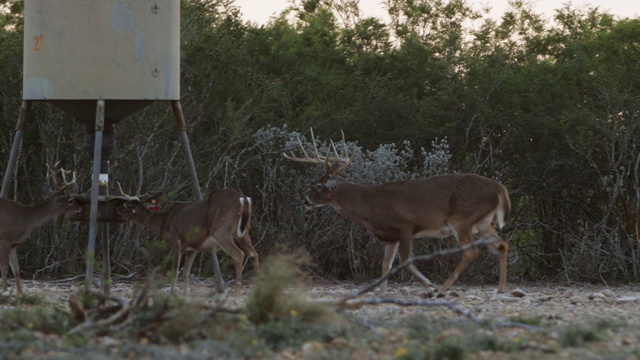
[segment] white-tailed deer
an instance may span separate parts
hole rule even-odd
[[[259,257],[252,244],[249,234],[249,227],[252,210],[251,199],[236,191],[226,189],[216,191],[199,201],[191,203],[178,203],[171,206],[166,212],[156,212],[158,205],[162,200],[163,194],[159,193],[141,201],[134,200],[126,202],[116,207],[116,211],[122,218],[133,221],[147,228],[156,235],[169,241],[172,254],[172,290],[177,280],[178,272],[182,252],[187,252],[184,268],[184,295],[188,295],[189,278],[192,265],[197,251],[210,252],[220,248],[228,254],[234,262],[236,273],[236,294],[241,293],[243,264],[245,254],[251,259],[254,269],[259,270]]]
[[[17,253],[17,247],[25,241],[34,230],[44,225],[57,215],[64,214],[78,213],[82,211],[82,205],[71,196],[65,193],[63,189],[75,182],[75,173],[72,181],[68,183],[65,177],[66,171],[62,169],[54,170],[50,168],[53,184],[57,186],[56,175],[61,172],[64,182],[54,193],[49,186],[43,186],[42,190],[47,199],[38,205],[34,206],[29,206],[7,199],[0,199],[0,268],[2,275],[2,288],[5,293],[8,289],[8,272],[10,266],[14,275],[17,293],[22,295],[22,288],[20,278],[20,270]]]
[[[398,249],[402,262],[412,256],[412,241],[416,238],[425,237],[440,238],[454,235],[461,246],[471,243],[474,237],[492,239],[491,247],[496,251],[499,267],[499,281],[498,292],[505,292],[507,277],[507,244],[497,235],[496,226],[502,228],[510,215],[510,201],[507,190],[504,186],[493,180],[473,174],[448,174],[421,179],[393,182],[376,185],[361,185],[346,180],[336,175],[351,163],[351,158],[348,154],[343,134],[342,142],[343,156],[339,156],[335,146],[332,141],[327,156],[320,156],[311,131],[315,155],[310,158],[300,142],[304,157],[297,157],[284,154],[287,159],[294,161],[322,164],[326,166],[326,172],[314,185],[304,201],[308,208],[330,205],[342,215],[361,225],[385,244],[385,252],[382,267],[383,277],[390,271]],[[444,294],[479,253],[477,246],[463,250],[462,260],[444,283],[440,290]],[[408,268],[427,289],[433,285],[412,263]],[[386,289],[386,280],[378,290],[382,292]],[[336,169],[331,168],[333,163],[338,165]]]

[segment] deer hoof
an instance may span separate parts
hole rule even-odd
[[[421,297],[427,299],[431,299],[435,297],[436,291],[433,290],[435,289],[427,289],[425,292],[420,295]]]

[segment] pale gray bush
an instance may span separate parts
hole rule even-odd
[[[255,169],[263,169],[264,174],[258,200],[260,211],[256,211],[252,232],[261,236],[256,242],[272,251],[278,247],[303,248],[310,253],[319,268],[314,270],[325,276],[368,281],[380,275],[380,263],[383,255],[382,244],[360,226],[343,217],[330,207],[307,211],[303,208],[302,199],[326,170],[326,166],[289,161],[284,158],[283,153],[299,157],[304,157],[300,143],[310,157],[314,157],[314,148],[309,134],[290,130],[286,125],[281,127],[269,127],[258,130],[252,137],[258,150]],[[446,139],[433,141],[428,151],[422,148],[415,152],[410,142],[405,141],[400,144],[382,144],[372,151],[364,149],[355,141],[346,141],[347,151],[353,162],[340,175],[350,181],[366,184],[374,184],[439,174],[449,169],[448,161],[451,157]],[[330,140],[316,135],[315,141],[320,154],[325,157],[329,152],[334,156]],[[340,137],[332,139],[339,156],[344,156]]]

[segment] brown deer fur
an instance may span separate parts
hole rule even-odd
[[[199,201],[191,203],[176,203],[167,210],[159,213],[150,210],[150,206],[155,206],[161,201],[162,192],[142,201],[130,201],[115,208],[121,217],[134,221],[147,228],[156,235],[166,239],[170,242],[172,257],[172,290],[176,281],[182,252],[187,252],[183,273],[185,282],[184,293],[187,296],[190,272],[197,251],[208,252],[221,248],[233,259],[236,273],[236,294],[241,291],[243,267],[243,262],[245,254],[250,258],[256,271],[259,267],[259,257],[251,242],[249,235],[249,226],[251,215],[251,199],[236,191],[227,189],[215,191],[207,197]]]

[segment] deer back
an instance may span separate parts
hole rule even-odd
[[[308,195],[309,201],[317,206],[324,203],[329,204],[343,215],[361,224],[371,232],[380,236],[392,238],[398,235],[397,231],[410,231],[414,234],[426,231],[442,229],[449,222],[462,221],[471,225],[483,219],[497,209],[502,208],[500,223],[504,224],[508,218],[510,206],[506,189],[500,184],[490,179],[472,174],[449,174],[420,179],[386,183],[378,185],[366,185],[356,184],[336,176],[330,176],[324,186],[316,186]]]
[[[211,232],[230,234],[234,237],[238,238],[243,237],[246,233],[249,225],[251,214],[251,202],[250,198],[246,197],[241,193],[237,191],[228,189],[214,191],[208,198],[208,222],[211,228]]]

